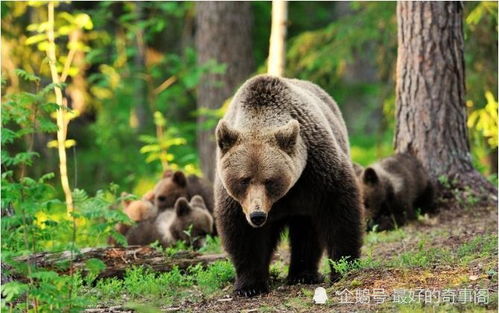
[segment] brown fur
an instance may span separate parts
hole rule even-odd
[[[344,257],[354,260],[359,257],[362,235],[360,194],[349,154],[347,131],[340,112],[335,102],[319,87],[309,82],[261,75],[249,80],[238,90],[231,103],[228,111],[217,127],[217,174],[215,182],[215,210],[217,226],[225,249],[229,254],[235,266],[237,276],[235,285],[236,293],[240,295],[251,296],[268,291],[269,264],[283,228],[288,227],[291,246],[291,262],[288,277],[289,283],[319,283],[323,278],[317,271],[324,248],[332,260],[337,261]],[[332,268],[331,279],[336,280],[339,274]]]
[[[365,168],[361,165],[357,163],[353,162],[352,164],[356,175],[358,177],[360,177],[364,169]]]
[[[407,221],[415,218],[416,214],[415,209],[419,208],[425,211],[431,210],[433,202],[433,188],[430,179],[417,159],[409,154],[397,154],[381,160],[363,170],[360,177],[362,195],[366,211],[366,217],[370,226],[377,225],[379,230],[385,230],[404,225]]]
[[[186,198],[182,197],[176,200],[173,210],[166,210],[158,215],[156,218],[152,218],[141,222],[130,229],[126,235],[127,240],[129,245],[146,245],[158,240],[163,247],[167,247],[178,240],[182,240],[198,249],[202,245],[205,236],[212,233],[213,229],[213,218],[207,209],[204,201],[200,195],[195,195],[189,203]]]
[[[156,184],[156,185],[153,191],[154,193],[154,203],[157,207],[160,213],[169,208],[173,208],[175,203],[178,198],[183,197],[188,198],[187,183],[187,179],[184,173],[180,171],[174,171],[168,170],[164,172],[162,179]]]
[[[138,200],[123,199],[121,202],[121,208],[124,213],[128,216],[131,221],[135,222],[139,222],[147,219],[154,218],[157,214],[157,209],[154,205],[149,199],[151,199],[150,194],[152,192],[147,192],[142,199]],[[127,223],[118,223],[115,227],[116,231],[124,236],[128,232],[131,227],[131,225]],[[118,245],[114,238],[110,237],[107,242],[111,245]],[[120,196],[124,198],[133,196],[133,195],[123,192]]]
[[[162,178],[156,185],[153,191],[149,196],[153,198],[156,206],[158,207],[159,211],[163,211],[168,208],[172,208],[175,202],[178,198],[183,197],[190,199],[195,195],[200,195],[204,200],[209,211],[213,212],[214,203],[213,196],[213,186],[206,180],[195,175],[186,176],[182,171],[176,171],[166,170],[163,174]]]

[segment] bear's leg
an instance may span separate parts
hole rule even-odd
[[[351,190],[350,192],[342,194],[337,194],[326,201],[324,206],[320,208],[316,219],[319,226],[319,230],[325,243],[329,259],[333,261],[340,261],[343,257],[350,261],[354,261],[360,257],[360,250],[362,243],[362,223],[360,215],[360,199],[356,191]],[[331,266],[331,272],[330,277],[332,283],[340,279],[341,275]]]
[[[269,291],[268,280],[269,282],[269,267],[272,255],[280,236],[283,227],[277,224],[265,226],[259,229],[252,228],[245,220],[245,225],[238,225],[238,232],[225,233],[226,236],[232,237],[230,245],[226,245],[227,250],[231,256],[236,272],[235,293],[240,296],[251,297]]]
[[[422,213],[436,213],[435,198],[435,191],[433,186],[430,182],[422,193],[418,197],[415,202],[415,207],[418,208],[422,209]]]
[[[323,250],[317,230],[315,225],[310,217],[301,216],[292,218],[289,223],[289,235],[291,246],[291,261],[287,280],[289,284],[295,284],[299,283],[308,284],[315,284],[323,281],[323,276],[318,272],[319,264]]]
[[[263,293],[268,292],[269,266],[273,251],[276,246],[283,228],[283,223],[269,223],[260,228],[254,228],[249,225],[245,217],[239,204],[230,198],[222,188],[217,200],[217,224],[224,248],[230,256],[236,270],[235,294],[242,296],[251,297]]]

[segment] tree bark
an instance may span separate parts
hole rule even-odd
[[[249,2],[197,2],[196,7],[196,23],[197,27],[195,39],[198,56],[198,64],[202,65],[211,60],[226,64],[226,70],[224,74],[218,74],[208,73],[203,76],[198,87],[197,105],[198,109],[218,109],[234,93],[236,88],[253,72],[253,63],[251,33],[251,26],[252,22]],[[213,182],[215,163],[215,146],[213,130],[215,126],[214,121],[209,122],[209,118],[204,114],[200,114],[197,121],[197,144],[200,157],[201,168],[206,178]]]
[[[469,188],[480,194],[489,196],[493,193],[497,195],[497,189],[473,168],[466,124],[467,114],[465,104],[465,83],[463,25],[463,11],[462,4],[457,2],[421,2],[399,2],[397,8],[398,34],[397,87],[397,100],[395,146],[397,152],[407,152],[416,156],[435,181],[443,175],[458,183],[454,187]]]
[[[146,266],[155,271],[160,272],[165,272],[169,271],[174,267],[181,269],[186,269],[191,266],[198,264],[208,265],[218,260],[224,260],[228,257],[224,254],[211,254],[203,255],[199,253],[191,251],[186,251],[180,252],[170,257],[165,256],[163,253],[146,246],[131,246],[123,247],[86,248],[73,255],[70,251],[66,251],[57,253],[43,252],[31,255],[16,258],[15,261],[20,262],[28,262],[34,266],[54,270],[62,274],[68,274],[80,270],[85,275],[87,274],[86,265],[87,261],[91,259],[99,259],[107,266],[96,278],[98,279],[112,277],[122,278],[127,270],[133,266]],[[71,267],[61,267],[61,264],[71,264]]]

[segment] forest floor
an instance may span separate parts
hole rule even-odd
[[[365,236],[361,260],[355,265],[338,262],[335,267],[344,273],[343,279],[332,285],[328,282],[318,285],[285,285],[285,279],[289,255],[286,240],[280,245],[271,268],[271,293],[249,299],[234,296],[230,281],[211,293],[204,293],[194,286],[185,285],[187,290],[176,294],[167,305],[159,299],[152,301],[142,301],[138,298],[131,302],[143,304],[128,305],[122,303],[127,300],[111,301],[98,308],[86,310],[89,312],[280,312],[471,312],[496,312],[498,299],[497,246],[497,209],[493,207],[470,207],[461,209],[447,209],[432,217],[422,216],[416,221],[404,227],[388,232],[370,232]],[[315,287],[325,287],[329,299],[325,305],[314,304],[313,297]],[[322,273],[328,273],[327,261],[323,259]],[[150,306],[143,303],[155,303]]]

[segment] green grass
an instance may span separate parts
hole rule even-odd
[[[476,260],[480,258],[494,256],[492,255],[497,255],[498,249],[497,251],[498,238],[496,234],[490,234],[488,235],[481,235],[476,237],[470,241],[463,244],[457,249],[457,256],[460,261],[460,263],[465,265],[470,263],[471,261]]]
[[[234,279],[235,273],[233,266],[229,261],[224,260],[220,260],[206,267],[199,265],[190,268],[186,271],[182,271],[176,267],[170,271],[163,273],[157,273],[145,267],[134,267],[126,271],[125,275],[123,279],[111,278],[99,280],[94,288],[81,288],[80,291],[90,297],[95,304],[100,304],[105,303],[110,305],[123,303],[139,305],[145,304],[155,306],[171,305],[185,299],[192,301],[200,300],[201,294],[208,296],[228,285]]]
[[[197,284],[205,294],[209,294],[215,292],[215,291],[224,287],[230,282],[234,280],[235,276],[235,270],[231,262],[224,260],[219,260],[212,264],[208,267],[206,269],[202,268],[199,264],[189,270]]]
[[[370,245],[382,243],[387,243],[396,242],[406,238],[407,235],[403,228],[399,228],[392,231],[384,231],[378,232],[372,231],[368,233],[365,237],[364,241],[366,245]]]

